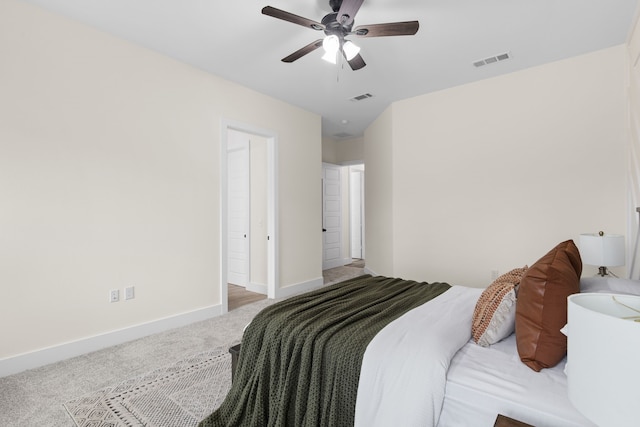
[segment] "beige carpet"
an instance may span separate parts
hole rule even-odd
[[[346,267],[350,267],[363,268],[365,267],[365,260],[363,259],[353,259],[353,262],[349,264],[346,265]]]
[[[354,261],[354,263],[350,264],[344,266],[326,270],[323,271],[324,284],[326,285],[353,278],[364,274],[364,261]]]
[[[0,378],[0,427],[23,427],[27,426],[50,427],[77,426],[63,405],[79,398],[94,395],[96,390],[112,390],[117,386],[148,373],[156,371],[212,349],[223,349],[226,353],[230,343],[236,342],[241,338],[243,329],[258,311],[276,301],[262,300],[238,308],[224,315],[87,354],[10,376]],[[361,275],[362,269],[345,266],[323,272],[326,284]],[[119,424],[102,424],[102,426],[115,426]]]
[[[110,427],[133,426],[164,427],[192,427],[220,406],[231,386],[231,356],[228,351],[235,341],[215,350],[194,355],[164,367],[124,381],[120,383],[69,401],[63,405],[77,427]],[[362,275],[362,268],[357,264],[324,271],[325,281],[329,282]]]
[[[128,426],[169,427],[192,427],[220,406],[231,386],[231,356],[226,347],[192,356],[165,367],[125,381],[115,387],[109,387],[65,403],[65,407],[78,427],[105,427]]]

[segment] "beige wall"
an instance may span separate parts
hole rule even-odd
[[[4,293],[0,299],[1,359],[220,304],[219,178],[221,119],[229,119],[278,133],[280,262],[280,286],[284,287],[321,278],[320,199],[308,188],[317,188],[321,159],[320,117],[23,3],[12,0],[0,1],[0,195],[0,281]],[[108,291],[132,285],[136,287],[136,299],[108,304]]]
[[[361,162],[364,160],[364,138],[352,138],[354,139],[342,140],[338,141],[336,149],[338,161],[342,164]]]
[[[322,161],[327,163],[338,164],[349,164],[363,162],[364,158],[364,137],[341,140],[337,140],[326,137],[322,139]]]
[[[365,172],[365,247],[367,268],[373,272],[380,275],[393,276],[394,271],[393,258],[394,209],[393,205],[394,154],[392,146],[393,142],[393,130],[392,109],[390,106],[365,132],[364,138],[365,142],[364,147],[366,174]]]
[[[339,163],[337,151],[337,141],[331,138],[323,137],[322,140],[322,162],[333,164],[337,164]]]
[[[365,133],[367,237],[367,264],[373,271],[408,278],[477,286],[489,285],[492,269],[502,272],[534,262],[558,242],[568,239],[578,241],[579,233],[599,231],[625,234],[627,213],[625,172],[627,141],[626,137],[625,48],[621,46],[394,103]],[[595,268],[587,267],[584,274],[595,274]]]

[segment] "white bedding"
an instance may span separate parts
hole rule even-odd
[[[596,427],[576,410],[568,399],[564,360],[556,367],[535,372],[521,362],[517,352],[515,334],[498,343],[486,348],[475,344],[471,339],[471,323],[475,304],[483,289],[454,286],[442,295],[407,313],[385,327],[368,345],[363,359],[356,403],[355,426],[395,426],[401,420],[402,426],[443,427],[492,426],[499,413],[539,427]]]
[[[362,364],[356,403],[355,426],[393,426],[401,422],[403,427],[418,426],[422,427],[435,426],[438,422],[444,398],[447,371],[452,357],[471,337],[471,322],[475,304],[483,289],[454,286],[442,295],[405,314],[388,325],[374,337],[366,349]],[[451,317],[451,313],[455,313],[455,322]]]
[[[590,427],[595,425],[583,417],[571,404],[567,395],[567,382],[564,368],[566,359],[553,368],[545,369],[538,373],[530,369],[519,360],[514,333],[506,339],[487,348],[480,347],[471,340],[456,354],[451,363],[447,378],[445,401],[439,423],[440,427],[492,426],[499,413],[538,427]]]

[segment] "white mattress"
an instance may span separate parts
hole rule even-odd
[[[447,375],[445,400],[438,426],[443,427],[493,426],[497,414],[502,414],[538,427],[590,427],[595,425],[582,416],[571,404],[567,395],[567,381],[564,372],[566,358],[558,365],[553,368],[535,372],[521,362],[516,349],[515,334],[487,349],[477,345],[471,340],[460,349],[453,359]]]

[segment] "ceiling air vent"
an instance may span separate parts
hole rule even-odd
[[[334,137],[339,138],[349,138],[353,136],[353,135],[350,134],[345,132],[341,132],[334,135]]]
[[[507,53],[505,53],[493,56],[477,61],[473,62],[474,67],[481,67],[485,65],[491,64],[510,59],[510,55],[507,51]]]
[[[373,95],[369,93],[365,93],[365,94],[360,95],[350,99],[351,101],[356,102],[364,100],[373,97]]]

